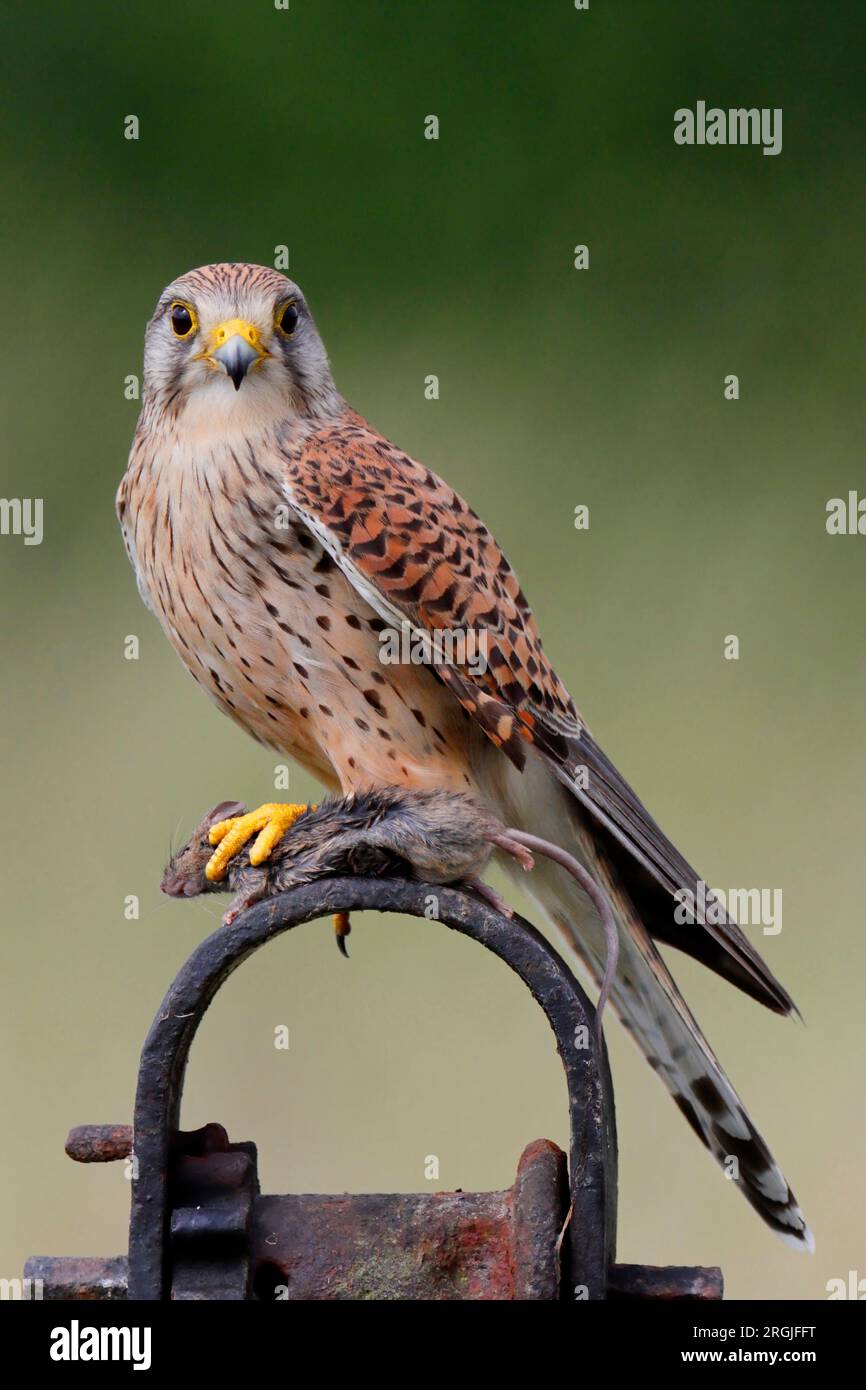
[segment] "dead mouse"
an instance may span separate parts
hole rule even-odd
[[[496,850],[512,855],[527,872],[533,868],[533,853],[547,856],[571,873],[597,908],[606,936],[607,960],[596,1009],[599,1021],[617,968],[618,938],[613,912],[604,893],[578,861],[559,846],[522,831],[507,828],[485,808],[469,796],[443,790],[415,791],[391,787],[368,790],[329,800],[304,810],[261,865],[254,868],[243,851],[229,862],[226,880],[211,882],[204,872],[214,850],[209,838],[211,826],[245,811],[241,803],[223,802],[207,814],[186,844],[173,856],[162,878],[161,891],[177,897],[229,890],[235,895],[222,921],[228,925],[251,904],[306,882],[337,876],[402,877],[428,883],[469,887],[509,918],[513,911],[480,877]],[[338,944],[344,954],[349,925],[347,913],[336,918]]]

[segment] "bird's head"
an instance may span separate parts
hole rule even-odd
[[[145,334],[144,392],[155,404],[207,418],[266,421],[296,415],[323,415],[334,409],[339,400],[322,340],[299,287],[274,269],[255,265],[226,263],[201,267],[178,278],[163,291]]]

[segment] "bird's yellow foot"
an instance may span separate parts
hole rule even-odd
[[[256,839],[250,850],[249,858],[252,865],[257,866],[264,862],[283,835],[309,807],[305,805],[284,803],[266,803],[251,812],[216,823],[209,831],[210,845],[217,846],[205,869],[206,878],[211,882],[218,882],[225,877],[229,861],[257,834]]]
[[[347,958],[349,954],[346,945],[346,937],[350,934],[351,928],[349,913],[344,911],[333,914],[333,922],[337,946],[341,953]]]

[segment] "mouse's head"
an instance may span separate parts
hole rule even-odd
[[[172,857],[164,872],[160,887],[163,892],[172,897],[192,897],[208,891],[225,889],[222,883],[210,883],[205,876],[205,868],[213,852],[209,837],[210,830],[219,821],[243,814],[245,810],[244,804],[234,801],[226,801],[214,807],[197,826],[189,840]]]

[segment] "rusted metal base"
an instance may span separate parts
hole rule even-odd
[[[612,1300],[643,1301],[714,1301],[723,1299],[723,1275],[719,1267],[660,1267],[624,1264],[612,1266],[609,1277],[608,1298]]]
[[[128,1262],[126,1256],[101,1257],[51,1256],[35,1256],[26,1261],[24,1274],[40,1291],[41,1298],[46,1301],[111,1301],[128,1299]]]
[[[432,1300],[717,1299],[723,1294],[719,1270],[615,1265],[616,1143],[612,1093],[605,1049],[596,1049],[593,1009],[577,981],[544,937],[518,916],[508,920],[472,895],[393,879],[336,879],[309,884],[256,906],[201,943],[178,974],[155,1017],[143,1050],[137,1087],[129,1256],[108,1259],[36,1258],[27,1262],[26,1277],[41,1280],[45,1299],[306,1300]],[[438,899],[440,921],[485,945],[519,974],[545,1012],[553,1030],[569,1088],[570,1158],[548,1140],[537,1140],[524,1151],[513,1187],[506,1191],[376,1195],[259,1195],[255,1144],[231,1143],[220,1124],[187,1133],[178,1128],[182,1087],[189,1049],[205,1011],[227,976],[256,949],[295,926],[336,912],[374,909],[424,918],[431,893]],[[110,1162],[131,1156],[132,1129],[123,1126],[80,1126],[69,1134],[66,1152],[78,1162]]]
[[[557,1241],[568,1209],[566,1157],[554,1143],[540,1139],[523,1152],[514,1186],[506,1191],[479,1193],[448,1192],[414,1195],[264,1196],[255,1203],[251,1245],[254,1294],[261,1299],[336,1300],[554,1300],[560,1298],[560,1261]]]
[[[231,1145],[220,1125],[181,1135],[173,1166],[176,1202],[171,1222],[173,1300],[342,1301],[557,1301],[576,1292],[563,1289],[560,1244],[570,1205],[566,1156],[554,1142],[538,1139],[523,1151],[514,1185],[509,1190],[477,1193],[257,1196],[255,1145]],[[44,1299],[126,1299],[128,1294],[127,1259],[42,1258],[27,1262],[26,1277],[41,1280]],[[606,1295],[613,1300],[716,1300],[723,1296],[719,1269],[612,1265]],[[95,1150],[102,1162],[103,1146],[94,1132]]]

